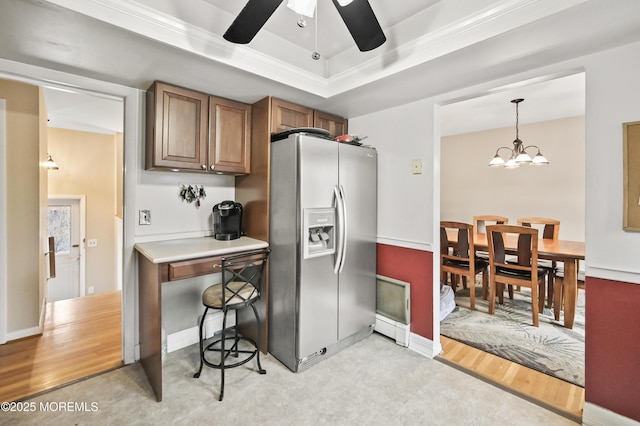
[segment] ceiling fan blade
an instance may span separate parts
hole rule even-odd
[[[386,37],[370,5],[368,0],[355,0],[346,6],[340,6],[337,0],[332,0],[335,6],[352,36],[360,51],[367,51],[372,50],[380,46],[386,41]]]
[[[249,0],[223,36],[223,38],[231,42],[241,44],[246,44],[250,42],[264,25],[277,8],[285,0]]]

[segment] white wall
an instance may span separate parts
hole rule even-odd
[[[136,219],[136,242],[160,240],[210,235],[213,229],[212,216],[212,207],[221,201],[234,199],[235,193],[235,178],[231,176],[209,175],[177,172],[149,171],[141,170],[136,188],[136,210],[151,210],[151,225],[139,225]],[[187,203],[179,198],[180,184],[195,184],[204,186],[206,195],[199,208],[193,203]]]
[[[434,196],[434,188],[432,184],[434,174],[432,136],[434,125],[434,107],[430,102],[422,101],[349,120],[349,128],[351,133],[369,137],[364,142],[375,147],[378,153],[378,241],[410,247],[430,249],[434,231],[429,227],[434,220],[432,212],[432,200]],[[420,159],[422,163],[422,174],[412,174],[412,163],[413,159]]]
[[[441,141],[441,219],[471,223],[474,215],[491,214],[509,217],[509,223],[516,224],[519,217],[548,217],[561,220],[559,239],[578,241],[584,241],[585,213],[585,132],[584,117],[580,116],[519,126],[519,134],[525,145],[538,145],[549,161],[549,165],[536,167],[525,166],[514,169],[487,166],[499,146],[511,146],[515,135],[515,127],[508,127],[444,137]],[[508,151],[502,150],[503,158]]]
[[[640,283],[640,232],[625,232],[622,227],[623,215],[623,206],[622,123],[640,120],[640,103],[637,96],[640,92],[640,42],[585,58],[587,87],[586,94],[586,181],[587,207],[586,211],[587,273],[594,276],[629,282]]]

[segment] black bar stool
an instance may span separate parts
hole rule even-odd
[[[232,310],[236,311],[244,308],[251,307],[255,315],[257,330],[257,341],[260,342],[260,319],[254,304],[259,300],[261,284],[270,250],[264,249],[255,251],[222,257],[222,282],[209,287],[203,292],[202,299],[205,309],[199,325],[200,365],[198,370],[193,377],[199,378],[204,365],[221,370],[221,383],[219,400],[222,401],[224,395],[225,369],[236,367],[245,364],[255,357],[257,361],[258,373],[266,374],[260,363],[260,352],[259,345],[252,339],[238,334],[236,326],[227,331],[227,313]],[[223,314],[222,332],[220,338],[205,346],[203,331],[204,322],[209,309],[221,310]],[[215,361],[206,358],[208,353],[217,354]],[[228,363],[228,356],[238,359],[234,362]]]

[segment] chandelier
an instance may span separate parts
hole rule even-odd
[[[548,160],[544,157],[537,146],[531,145],[524,147],[522,142],[519,138],[518,119],[519,121],[518,105],[525,99],[514,99],[510,101],[516,105],[516,138],[513,142],[513,148],[502,146],[497,149],[495,155],[488,165],[493,167],[500,166],[507,168],[516,168],[522,165],[542,165],[549,164]],[[506,162],[504,160],[499,154],[502,149],[510,150],[510,156]],[[537,153],[533,159],[525,152],[530,148],[537,148]]]

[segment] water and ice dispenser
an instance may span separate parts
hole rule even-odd
[[[335,208],[317,208],[315,209],[304,209],[303,231],[304,247],[304,259],[334,254],[335,250]]]

